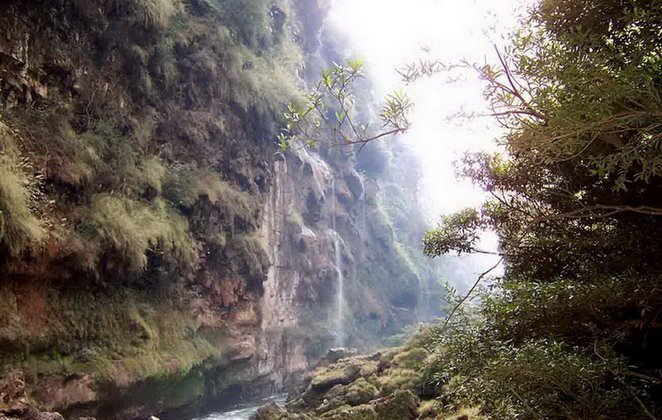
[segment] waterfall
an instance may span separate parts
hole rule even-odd
[[[345,343],[345,339],[344,292],[344,277],[342,263],[342,254],[341,249],[342,243],[342,239],[336,229],[336,197],[335,178],[332,178],[331,187],[331,235],[333,239],[334,247],[334,264],[336,272],[337,286],[336,305],[335,318],[334,323],[337,346],[343,347]]]
[[[331,230],[337,234],[336,225],[336,199],[335,182],[335,178],[332,178],[331,185]]]
[[[337,292],[336,313],[336,334],[338,346],[343,347],[344,345],[345,332],[344,311],[344,278],[342,266],[341,245],[340,237],[336,231],[334,237],[335,259],[335,266],[337,274],[337,284],[338,288]]]
[[[360,195],[359,200],[361,208],[360,213],[360,225],[359,223],[360,235],[361,241],[365,241],[367,229],[366,222],[366,197],[365,184],[363,184],[363,188]]]

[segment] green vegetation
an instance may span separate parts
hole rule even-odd
[[[0,361],[6,366],[21,367],[32,381],[45,374],[65,377],[74,374],[87,373],[98,381],[112,381],[119,377],[127,378],[131,382],[149,378],[184,374],[207,359],[219,364],[222,356],[222,331],[209,331],[206,335],[197,331],[195,324],[184,308],[180,308],[166,297],[149,296],[126,288],[114,289],[104,293],[64,293],[53,290],[44,290],[27,294],[7,287],[2,287],[3,304],[0,317],[8,321],[0,331]],[[29,321],[21,307],[43,301],[47,306],[41,310],[58,315],[38,327]]]
[[[212,2],[220,11],[224,22],[236,32],[237,36],[241,43],[253,49],[260,47],[264,47],[269,32],[270,26],[268,20],[268,11],[269,2],[265,0],[215,0]],[[282,31],[282,27],[277,29]]]
[[[220,179],[218,174],[210,171],[204,171],[183,167],[178,167],[171,170],[165,180],[163,188],[165,197],[173,204],[187,208],[191,208],[198,202],[199,198],[203,197],[223,211],[224,215],[231,220],[237,215],[245,217],[256,212],[256,199],[246,192],[242,192],[230,184]]]
[[[481,252],[476,247],[479,229],[493,229],[500,237],[500,251],[505,259],[505,273],[481,296],[482,304],[478,309],[463,308],[432,334],[428,347],[434,355],[426,370],[427,380],[443,403],[449,407],[476,406],[487,418],[651,419],[660,417],[660,319],[662,296],[659,291],[660,261],[660,142],[662,138],[659,121],[662,63],[659,52],[661,6],[647,2],[578,1],[544,0],[533,9],[526,25],[516,34],[512,46],[499,56],[499,65],[477,68],[488,84],[486,93],[496,117],[508,133],[500,140],[508,154],[466,156],[463,172],[493,197],[478,210],[470,209],[445,217],[439,227],[425,236],[425,252],[433,257],[448,252]]]
[[[45,238],[56,239],[61,258],[68,252],[77,255],[88,279],[111,281],[126,272],[143,273],[165,264],[175,279],[190,276],[196,269],[204,245],[225,247],[234,233],[249,235],[255,228],[259,205],[254,190],[236,185],[232,171],[220,173],[222,153],[236,153],[242,141],[259,143],[280,125],[279,107],[300,96],[295,73],[303,58],[299,47],[290,36],[276,36],[295,15],[285,3],[214,1],[196,12],[179,0],[105,0],[95,7],[79,0],[61,10],[75,16],[74,22],[95,29],[85,33],[86,41],[97,45],[99,54],[112,54],[110,61],[91,64],[96,58],[57,38],[52,41],[62,47],[63,61],[106,66],[79,83],[80,92],[72,97],[58,85],[53,85],[49,98],[34,106],[3,110],[0,154],[0,248],[16,259],[25,251],[36,257]],[[227,127],[237,125],[237,118],[245,120],[245,130]],[[218,215],[210,215],[206,203],[212,203]],[[108,264],[108,260],[120,256],[121,262]],[[44,24],[58,26],[58,21]]]
[[[147,29],[165,27],[173,16],[182,10],[182,5],[180,0],[103,0],[104,6],[111,10],[115,10],[127,17],[129,24],[138,26]]]
[[[294,146],[302,145],[312,147],[321,139],[327,139],[333,145],[356,145],[363,146],[371,142],[389,136],[405,133],[411,127],[407,116],[414,106],[402,89],[387,96],[384,100],[384,105],[380,111],[381,129],[370,128],[368,122],[363,122],[356,108],[360,99],[357,94],[355,84],[364,77],[362,69],[363,63],[361,59],[346,59],[344,64],[336,64],[330,68],[323,70],[321,78],[305,96],[304,100],[289,104],[285,116],[287,124],[279,135],[279,142],[281,149],[286,150]]]
[[[283,119],[280,107],[300,99],[297,73],[303,60],[299,45],[292,36],[297,15],[284,2],[217,0],[198,2],[175,0],[105,0],[92,3],[79,0],[54,4],[10,1],[0,21],[1,33],[14,48],[15,26],[10,23],[17,15],[28,22],[26,36],[31,55],[18,74],[4,61],[2,74],[23,84],[16,93],[12,84],[2,84],[0,118],[0,375],[14,367],[24,370],[29,387],[48,374],[58,380],[88,374],[99,387],[129,387],[152,382],[153,391],[136,389],[150,405],[166,397],[173,407],[194,401],[204,394],[205,380],[199,373],[225,363],[226,309],[217,303],[219,283],[230,276],[238,282],[237,300],[242,304],[257,295],[268,266],[264,241],[258,234],[261,190],[256,180],[263,180],[276,148],[272,141]]]
[[[0,156],[0,242],[6,246],[12,256],[17,256],[27,248],[39,246],[45,235],[43,226],[30,207],[32,193],[25,184],[21,173],[16,173],[8,162]]]
[[[196,245],[188,231],[188,223],[181,215],[168,211],[164,203],[158,200],[148,206],[106,194],[102,194],[92,197],[91,214],[91,221],[102,243],[115,249],[128,264],[128,269],[132,271],[139,271],[147,267],[147,251],[168,253],[177,259],[193,265],[197,263],[197,252]]]

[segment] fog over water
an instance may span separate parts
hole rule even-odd
[[[476,64],[494,63],[497,59],[494,46],[502,48],[508,43],[507,36],[515,27],[530,1],[521,0],[333,0],[330,21],[331,28],[348,41],[351,49],[345,52],[347,56],[362,58],[377,95],[381,97],[404,85],[396,70],[418,60],[437,60],[447,63],[458,63],[464,60]],[[419,158],[423,175],[420,187],[421,200],[426,216],[432,225],[443,214],[479,205],[487,196],[467,179],[457,179],[455,162],[461,158],[465,152],[494,151],[498,149],[494,139],[500,136],[500,130],[491,118],[449,119],[451,115],[461,112],[481,114],[486,112],[486,103],[482,96],[484,84],[472,70],[461,70],[452,74],[444,73],[406,86],[406,91],[416,105],[411,118],[412,128],[401,140],[411,148]],[[460,289],[466,289],[466,284],[474,281],[477,274],[494,264],[496,256],[467,256],[456,260],[446,277]],[[495,235],[487,233],[483,239],[483,248],[495,250],[496,245]]]

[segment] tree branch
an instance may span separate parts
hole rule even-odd
[[[547,122],[548,118],[544,115],[535,110],[527,100],[522,96],[517,87],[510,70],[507,64],[496,45],[493,46],[495,50],[498,58],[501,64],[511,89],[507,89],[510,93],[518,99],[525,108],[529,111],[528,114],[536,117]]]
[[[467,293],[454,307],[451,311],[446,318],[444,323],[441,330],[445,330],[445,329],[456,312],[460,307],[469,297],[473,292],[484,277],[498,267],[503,261],[505,257],[501,257],[496,264],[484,272],[478,277],[476,281]]]

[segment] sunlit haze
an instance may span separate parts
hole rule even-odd
[[[411,116],[412,128],[400,140],[410,147],[419,158],[423,176],[420,186],[420,199],[427,219],[432,225],[442,214],[480,205],[485,200],[485,193],[468,180],[456,176],[456,162],[467,152],[498,150],[495,140],[501,133],[493,120],[488,117],[453,119],[448,117],[459,112],[479,114],[486,112],[486,102],[483,96],[484,85],[474,70],[464,69],[452,74],[444,73],[405,86],[396,70],[418,60],[437,60],[450,64],[464,61],[477,64],[492,63],[497,59],[494,47],[503,48],[508,43],[508,34],[514,30],[530,0],[476,0],[472,1],[430,0],[334,0],[330,20],[331,29],[343,35],[349,42],[350,50],[345,52],[347,56],[362,58],[377,95],[381,97],[404,86],[416,106]],[[498,257],[481,255],[456,256],[456,264],[447,264],[451,271],[445,274],[446,279],[461,291],[467,290],[478,274],[494,264]],[[494,251],[497,247],[496,235],[488,232],[481,238],[481,248]]]
[[[345,53],[363,59],[379,97],[403,85],[395,69],[420,59],[437,60],[449,63],[457,63],[464,59],[472,63],[495,62],[494,45],[505,45],[506,34],[513,28],[526,5],[526,1],[494,0],[454,1],[447,0],[334,0],[330,22],[334,29],[348,37],[352,49]],[[460,79],[450,83],[448,74],[443,74],[408,85],[406,90],[416,105],[411,119],[413,126],[403,139],[420,158],[424,176],[421,187],[426,214],[431,221],[435,220],[440,214],[479,204],[483,199],[483,193],[468,181],[456,179],[454,162],[466,151],[495,150],[494,138],[500,134],[490,118],[477,118],[471,121],[449,121],[447,117],[462,110],[469,112],[484,112],[483,85],[474,72],[467,70],[459,74]]]

